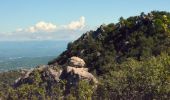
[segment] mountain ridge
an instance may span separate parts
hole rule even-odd
[[[99,66],[103,66],[105,61],[104,62],[103,58],[106,59],[105,55],[111,55],[113,60],[111,61],[115,62],[120,63],[126,59],[127,58],[133,57],[138,60],[141,60],[147,58],[146,56],[150,57],[152,55],[159,55],[163,51],[168,52],[169,48],[169,40],[168,36],[169,32],[169,22],[170,14],[167,12],[161,11],[159,12],[155,11],[151,11],[153,12],[147,14],[141,13],[141,15],[139,16],[135,16],[125,19],[121,17],[119,22],[115,24],[112,23],[108,25],[102,25],[95,31],[90,31],[81,36],[81,37],[72,43],[69,43],[66,51],[62,53],[59,57],[48,63],[50,65],[57,63],[61,65],[63,65],[68,61],[66,60],[72,56],[77,56],[83,59],[84,59],[88,66],[91,66],[90,70],[94,70],[97,69],[98,74],[103,73],[101,69],[97,67]],[[162,44],[164,40],[167,44]],[[102,63],[94,63],[100,61]],[[165,47],[163,48],[160,47]]]

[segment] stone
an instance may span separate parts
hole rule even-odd
[[[75,66],[73,67],[81,68],[85,66],[85,64],[84,60],[78,57],[74,57],[76,56],[72,57],[71,56],[69,63],[70,66]]]
[[[31,69],[28,71],[27,72],[22,78],[25,79],[23,78],[28,78],[29,76],[33,71],[33,69]]]
[[[97,52],[97,53],[98,58],[101,54],[100,52]]]
[[[79,76],[76,78],[80,78],[75,80],[80,80],[84,79],[94,83],[97,84],[98,82],[96,78],[90,73],[88,72],[88,68],[77,68],[69,66],[67,66],[66,70],[67,74],[71,73],[73,77],[75,75]],[[71,76],[70,75],[70,77],[71,77]]]
[[[41,65],[36,68],[36,69],[41,72],[42,71],[49,66],[47,65]]]
[[[59,70],[58,72],[54,70],[51,68],[48,69],[49,73],[50,71],[50,76],[51,74],[58,83],[60,80],[60,76],[62,72],[62,70]]]
[[[22,75],[24,75],[30,70],[26,69],[21,69],[20,71]]]
[[[100,26],[100,30],[102,33],[105,32],[104,27],[106,27],[106,25],[104,24]]]

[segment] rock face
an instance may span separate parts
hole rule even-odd
[[[85,64],[84,60],[78,57],[71,57],[69,61],[68,62],[68,66],[65,67],[65,68],[57,70],[55,69],[59,66],[52,66],[46,65],[42,65],[34,69],[30,70],[29,70],[22,76],[15,81],[14,87],[17,87],[23,84],[30,84],[34,83],[34,79],[33,79],[35,72],[41,73],[40,74],[40,76],[43,81],[45,81],[50,80],[51,84],[54,83],[60,82],[60,80],[67,80],[68,83],[66,84],[71,85],[75,85],[81,80],[85,80],[91,83],[96,84],[98,83],[97,79],[89,72],[88,73],[88,68],[85,68]]]

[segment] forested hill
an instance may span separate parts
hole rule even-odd
[[[78,39],[72,43],[69,43],[66,50],[60,56],[53,60],[48,63],[48,65],[43,65],[28,71],[23,71],[23,75],[16,80],[15,83],[8,85],[14,80],[4,79],[9,77],[14,76],[18,77],[19,75],[14,75],[19,72],[11,72],[4,74],[0,74],[0,78],[3,82],[0,83],[0,98],[7,100],[24,99],[35,100],[33,99],[44,100],[48,99],[55,100],[170,100],[170,13],[162,11],[153,11],[147,14],[142,13],[138,16],[133,16],[126,19],[121,17],[119,22],[115,24],[114,23],[107,25],[102,25],[95,31],[90,31],[84,34]]]
[[[90,31],[81,36],[80,38],[72,43],[69,43],[66,51],[62,53],[59,57],[49,62],[50,66],[51,64],[55,64],[57,63],[61,65],[65,64],[69,58],[73,56],[77,56],[85,60],[85,61],[90,68],[91,71],[95,71],[99,74],[102,74],[109,71],[110,70],[111,64],[115,62],[120,63],[127,60],[127,58],[134,58],[138,60],[146,60],[148,57],[160,55],[160,53],[165,52],[169,54],[170,52],[170,13],[162,11],[163,12],[157,11],[151,11],[153,12],[147,14],[141,13],[141,15],[137,16],[130,17],[126,19],[122,17],[120,18],[118,23],[114,24],[114,23],[107,25],[102,25],[95,31]]]

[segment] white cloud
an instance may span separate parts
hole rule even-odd
[[[24,30],[22,28],[18,28],[17,30],[16,28],[16,32],[20,32]]]
[[[25,30],[25,31],[33,33],[36,32],[51,32],[56,31],[57,27],[55,24],[50,23],[42,21],[41,21],[36,24],[37,25],[32,26]]]
[[[85,17],[83,16],[77,21],[73,21],[66,25],[58,25],[58,26],[55,24],[48,22],[41,21],[37,23],[33,26],[29,26],[31,27],[25,29],[19,28],[15,31],[20,32],[22,31],[34,33],[39,32],[54,32],[60,30],[80,30],[84,28],[85,26]]]
[[[35,40],[73,40],[77,38],[82,34],[88,30],[86,26],[85,28],[85,17],[81,16],[79,20],[75,21],[71,21],[69,24],[63,25],[57,25],[53,23],[49,22],[41,21],[27,28],[17,28],[15,32],[5,33],[0,33],[0,41],[16,40],[17,41],[22,40],[20,41]]]
[[[69,24],[65,27],[71,30],[74,30],[81,29],[85,27],[85,17],[83,16],[81,17],[80,17],[79,21],[73,21]]]

